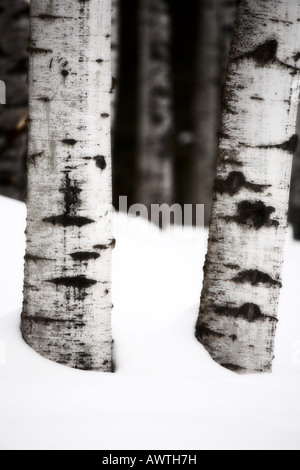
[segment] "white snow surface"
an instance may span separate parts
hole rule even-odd
[[[207,233],[189,228],[179,229],[159,235],[159,230],[143,220],[129,218],[123,214],[115,215],[115,236],[117,240],[113,264],[113,292],[114,300],[113,329],[116,370],[114,374],[97,373],[72,370],[46,360],[35,353],[23,342],[20,332],[20,318],[22,299],[25,211],[24,204],[0,197],[1,230],[0,238],[0,450],[7,450],[195,450],[300,450],[300,268],[300,244],[293,241],[289,232],[284,269],[284,284],[280,305],[280,317],[273,374],[244,376],[239,376],[216,365],[194,337],[194,331],[202,282],[202,271]]]

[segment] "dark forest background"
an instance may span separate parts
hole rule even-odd
[[[199,26],[200,4],[199,0],[187,0],[183,2],[176,0],[169,0],[169,5],[172,22],[172,37],[171,48],[175,130],[174,137],[176,191],[175,198],[176,202],[182,204],[186,202],[185,198],[189,164],[192,157],[192,141],[195,129],[194,112],[194,107],[196,91],[197,45],[199,33]],[[114,139],[113,171],[114,205],[118,208],[118,196],[127,194],[129,204],[135,203],[135,176],[137,149],[138,89],[139,34],[138,21],[138,0],[122,0],[121,5],[121,36],[120,41],[121,47],[119,83],[119,94],[117,108],[116,127]]]

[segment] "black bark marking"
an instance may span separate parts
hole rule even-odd
[[[240,366],[234,364],[228,363],[222,363],[221,366],[233,372],[241,372],[246,370],[246,369]]]
[[[215,183],[215,191],[221,194],[227,193],[231,196],[237,193],[243,188],[248,189],[257,193],[261,192],[269,186],[254,184],[247,182],[245,176],[240,172],[231,172],[226,180],[217,179]]]
[[[100,64],[104,62],[103,59],[100,59],[96,60],[97,63]]]
[[[269,40],[259,46],[253,51],[251,51],[240,57],[237,59],[244,59],[242,58],[252,59],[255,61],[258,66],[263,67],[267,64],[275,61],[278,47],[278,42],[275,40]]]
[[[96,166],[102,171],[104,171],[106,169],[107,165],[106,160],[104,156],[96,156],[95,158],[94,156],[95,163],[96,161]]]
[[[51,21],[51,20],[53,21],[61,19],[69,19],[69,17],[62,16],[58,16],[49,14],[39,14],[37,17],[42,20],[46,20]]]
[[[298,139],[298,135],[294,134],[289,140],[282,143],[283,144],[271,145],[262,145],[257,147],[257,148],[268,149],[273,149],[271,148],[280,149],[289,152],[290,154],[294,154],[297,148],[299,137]]]
[[[64,186],[61,187],[59,191],[64,194],[65,214],[69,216],[71,211],[75,211],[77,207],[80,203],[79,194],[83,191],[76,185],[75,181],[72,186],[68,172],[65,177],[65,182]]]
[[[295,61],[298,61],[300,58],[300,52],[296,53],[294,57],[293,57]]]
[[[278,322],[276,318],[264,315],[261,311],[258,305],[251,303],[246,303],[239,308],[226,306],[215,307],[215,312],[220,315],[227,317],[232,317],[236,319],[241,318],[245,319],[250,323],[257,321],[264,321],[268,319],[272,321]]]
[[[240,225],[247,225],[256,229],[257,231],[263,227],[279,227],[279,222],[270,218],[271,214],[275,212],[275,208],[271,206],[267,206],[261,201],[243,201],[238,204],[238,215],[231,217],[225,217],[226,222],[233,221]]]
[[[89,279],[82,275],[78,275],[80,276],[68,277],[64,277],[52,279],[47,281],[48,282],[54,284],[58,287],[59,286],[64,286],[69,288],[69,287],[80,290],[84,290],[91,287],[97,283],[97,281],[95,280]]]
[[[227,158],[229,159],[222,160],[221,163],[224,163],[236,166],[243,166],[243,163],[231,158]]]
[[[50,259],[48,258],[41,257],[33,255],[26,253],[25,257],[24,258],[24,259],[26,262],[31,261],[35,262],[42,261],[50,261]]]
[[[49,49],[39,48],[30,46],[27,48],[27,52],[31,53],[42,54],[48,54],[53,52],[53,50]]]
[[[86,217],[72,216],[64,214],[62,215],[56,216],[52,216],[48,218],[44,218],[42,222],[49,223],[55,226],[56,225],[60,226],[67,227],[75,226],[80,228],[86,225],[93,223],[95,223],[95,221]]]
[[[238,335],[232,334],[234,335],[230,335],[229,338],[234,342],[238,339],[237,336]]]
[[[200,339],[202,339],[204,336],[209,337],[213,336],[211,337],[221,338],[225,337],[225,335],[221,333],[219,333],[210,329],[207,324],[203,323],[203,324],[197,327],[197,329],[196,336]]]
[[[240,269],[240,266],[239,265],[231,264],[226,264],[225,267],[227,267],[227,268],[232,270],[236,270]]]
[[[110,242],[112,243],[106,244],[100,244],[93,246],[94,249],[101,250],[106,250],[110,248],[115,248],[116,244],[116,240],[114,239]]]
[[[268,287],[277,286],[282,287],[282,284],[278,281],[274,279],[269,275],[266,273],[262,272],[258,270],[247,270],[240,272],[236,277],[232,279],[234,282],[238,284],[249,283],[253,286],[256,286],[260,284],[264,284],[270,286]]]
[[[79,320],[75,319],[66,319],[54,318],[39,316],[31,316],[22,314],[22,320],[23,320],[36,323],[45,324],[45,325],[50,324],[48,325],[55,323],[73,324],[76,329],[85,327],[86,325],[85,323]]]
[[[112,83],[111,88],[109,93],[112,94],[113,94],[114,90],[116,86],[117,82],[116,78],[112,77]]]
[[[107,117],[108,119],[109,115],[108,113],[103,113],[102,112],[101,117],[106,119]]]
[[[31,161],[32,161],[35,166],[36,162],[36,159],[40,157],[44,154],[44,151],[41,151],[41,152],[34,154],[30,155],[29,157]]]
[[[41,102],[47,103],[52,101],[52,99],[48,97],[41,97],[36,100],[41,101],[43,101]]]
[[[66,146],[67,145],[73,146],[77,144],[77,141],[74,139],[66,139],[62,140],[62,144],[63,142]]]
[[[265,99],[261,97],[257,96],[251,96],[250,98],[251,100],[264,101]]]
[[[76,253],[71,253],[70,255],[73,259],[74,260],[82,262],[84,261],[95,260],[99,258],[100,256],[100,254],[93,252],[74,252]]]
[[[64,70],[61,71],[61,73],[65,79],[69,74],[69,72],[68,71],[64,69]]]

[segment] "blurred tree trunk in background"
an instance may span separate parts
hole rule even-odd
[[[7,94],[6,105],[0,105],[0,194],[12,198],[23,200],[26,187],[26,164],[27,142],[26,122],[27,114],[28,94],[27,83],[28,59],[26,50],[29,33],[29,4],[24,0],[0,0],[0,80],[5,81]]]
[[[112,128],[113,140],[114,142],[114,136],[116,115],[118,88],[119,63],[120,49],[119,35],[120,33],[120,6],[119,4],[120,0],[112,0],[112,23],[111,56],[111,62],[112,80],[111,93],[112,97],[111,104],[111,124]]]
[[[299,90],[300,61],[299,50],[300,24],[297,20],[300,16],[299,0],[242,0],[239,4],[234,38],[231,49],[228,72],[225,87],[216,181],[200,313],[196,331],[197,337],[218,363],[231,370],[243,372],[270,371],[272,367],[284,245],[287,227],[287,214],[292,158],[297,142],[295,133]]]
[[[171,23],[168,0],[140,0],[140,64],[139,85],[140,89],[139,110],[139,121],[137,171],[137,202],[149,206],[156,203],[171,203],[173,199],[174,185],[173,134],[173,120],[171,74]]]
[[[221,109],[221,91],[225,78],[230,44],[232,37],[236,8],[236,0],[201,0],[200,19],[197,81],[195,115],[196,124],[194,153],[191,165],[189,194],[188,199],[191,204],[205,204],[205,224],[208,225],[210,215],[218,144],[217,133],[220,127]]]
[[[290,201],[289,220],[293,227],[294,237],[296,240],[300,240],[300,144],[298,141],[297,149],[294,155],[291,188]],[[300,136],[300,105],[298,106],[297,129],[297,135]]]
[[[36,0],[31,2],[31,16],[29,82],[29,149],[28,158],[27,237],[22,325],[23,338],[30,346],[44,357],[71,367],[87,370],[112,371],[111,307],[111,259],[113,245],[112,228],[110,133],[111,92],[111,0],[76,1],[72,0]]]

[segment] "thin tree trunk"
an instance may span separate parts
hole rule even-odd
[[[138,158],[137,169],[137,201],[148,206],[158,203],[171,203],[173,198],[173,188],[174,182],[173,171],[173,139],[172,94],[170,74],[170,52],[171,30],[169,7],[166,0],[140,0],[140,94],[139,107],[140,113]]]
[[[119,63],[119,45],[120,23],[120,14],[119,7],[120,9],[119,0],[112,0],[112,28],[111,51],[112,49],[111,58],[112,81],[111,92],[111,125],[113,132],[115,128],[116,112],[117,103],[118,87]]]
[[[215,176],[215,169],[218,147],[217,134],[220,128],[221,114],[221,90],[225,77],[236,9],[236,0],[203,0],[201,3],[200,28],[197,81],[197,92],[195,109],[196,137],[191,168],[189,196],[189,202],[196,204],[205,204],[205,225],[209,224],[213,194],[213,187]]]
[[[231,370],[244,372],[270,371],[272,366],[284,247],[287,225],[287,214],[292,157],[297,141],[295,133],[299,83],[299,70],[300,6],[298,0],[242,0],[239,6],[224,95],[223,112],[214,201],[200,312],[196,333],[197,337],[217,362]]]
[[[292,175],[291,191],[290,202],[289,219],[293,227],[294,236],[295,240],[300,240],[300,146],[298,141],[298,145],[294,155]],[[297,128],[297,134],[300,135],[300,106],[298,107]]]
[[[22,329],[24,339],[36,351],[47,358],[74,368],[107,371],[112,371],[111,344],[111,253],[114,242],[112,237],[111,220],[112,209],[111,198],[110,118],[111,80],[111,0],[31,0],[31,13],[29,93],[29,133],[27,221],[27,241]]]
[[[6,83],[6,105],[0,106],[0,194],[9,197],[23,201],[26,188],[26,168],[27,136],[25,130],[25,123],[27,112],[28,98],[27,83],[28,61],[26,49],[29,30],[29,7],[25,0],[0,0],[0,79]]]

